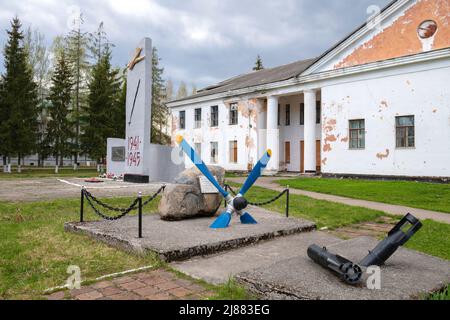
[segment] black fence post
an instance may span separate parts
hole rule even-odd
[[[224,208],[227,208],[228,204],[227,203],[227,199],[224,199]],[[230,191],[228,190],[228,186],[226,183],[224,186],[226,192]]]
[[[290,197],[290,188],[288,184],[286,191],[286,218],[289,218],[289,213]]]
[[[138,220],[139,226],[138,224],[139,232],[139,238],[143,238],[142,233],[142,192],[139,192],[138,197],[138,208],[139,206],[138,214]]]
[[[81,194],[80,207],[80,223],[83,223],[84,221],[84,203],[85,191],[85,187],[83,186],[81,190]]]

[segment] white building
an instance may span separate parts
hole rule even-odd
[[[299,62],[238,76],[202,90],[190,97],[169,103],[173,120],[173,138],[180,133],[193,144],[207,164],[217,164],[229,170],[242,171],[250,169],[267,148],[273,149],[273,156],[268,169],[274,172],[284,171],[312,173],[320,172],[326,175],[394,176],[409,177],[450,177],[450,0],[397,0],[388,5],[376,18],[358,29],[318,58]]]

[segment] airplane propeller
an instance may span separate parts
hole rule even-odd
[[[248,202],[244,196],[255,183],[262,174],[263,170],[267,167],[272,155],[272,151],[268,150],[256,165],[244,184],[239,193],[236,197],[233,197],[221,187],[199,156],[195,151],[182,136],[178,136],[176,140],[179,145],[205,177],[209,180],[226,200],[228,206],[226,211],[222,213],[210,227],[213,229],[218,229],[227,228],[231,222],[232,216],[235,212],[239,216],[242,224],[257,224],[257,222],[249,213],[244,211],[248,206]]]

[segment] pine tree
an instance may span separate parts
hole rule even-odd
[[[262,59],[260,55],[258,55],[256,60],[255,65],[253,69],[255,71],[263,70],[264,68]]]
[[[169,144],[170,138],[163,132],[168,120],[168,110],[164,102],[166,100],[165,83],[162,77],[164,70],[159,64],[160,60],[157,49],[155,46],[152,53],[152,105],[151,142],[157,144]]]
[[[0,141],[2,141],[2,143],[0,143],[0,155],[2,156],[3,164],[4,165],[8,164],[7,163],[8,145],[6,144],[5,137],[5,133],[7,133],[8,124],[7,121],[9,117],[9,111],[6,107],[3,100],[4,100],[4,81],[2,76],[0,79]]]
[[[92,78],[89,84],[89,91],[87,107],[84,111],[83,121],[86,125],[81,140],[82,151],[86,154],[90,155],[93,159],[103,163],[106,159],[107,138],[111,137],[114,133],[113,127],[114,125],[111,120],[114,107],[117,102],[117,93],[120,92],[120,80],[118,76],[118,71],[111,68],[111,53],[107,52],[93,68],[92,73]]]
[[[73,109],[71,117],[74,128],[74,137],[73,150],[74,162],[78,163],[78,156],[80,152],[80,141],[81,127],[82,125],[81,120],[83,116],[81,112],[85,104],[86,96],[86,88],[88,80],[89,70],[88,56],[87,54],[89,41],[88,40],[88,35],[86,32],[82,32],[81,27],[84,22],[82,14],[80,14],[75,23],[75,27],[70,32],[66,39],[68,57],[72,67],[72,76],[74,80],[73,100]]]
[[[45,144],[51,149],[56,161],[56,165],[63,165],[64,157],[71,155],[72,147],[70,140],[73,134],[69,122],[69,115],[71,104],[71,97],[73,84],[71,77],[71,70],[64,52],[58,58],[58,60],[51,81],[52,82],[50,92],[49,99],[51,102],[51,106],[49,109],[49,113],[50,119],[47,128],[47,134],[45,140]]]
[[[111,137],[125,139],[125,135],[126,127],[125,125],[126,121],[126,104],[127,88],[126,73],[126,69],[122,71],[121,82],[121,88],[117,93],[117,97],[115,100],[115,102],[111,117],[112,132],[113,132]]]
[[[0,96],[0,152],[4,158],[4,162],[12,156],[18,156],[20,162],[23,157],[30,154],[36,150],[37,138],[37,123],[38,109],[37,88],[33,78],[32,71],[27,61],[27,55],[23,45],[24,36],[21,30],[21,25],[20,21],[16,16],[11,23],[11,30],[7,31],[9,38],[4,50],[4,55],[5,73],[2,77],[2,82]]]

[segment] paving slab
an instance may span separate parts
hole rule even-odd
[[[240,273],[259,268],[264,268],[284,260],[295,257],[306,251],[309,246],[313,243],[320,243],[327,246],[342,242],[343,240],[329,234],[321,232],[310,232],[279,238],[236,250],[229,251],[205,257],[197,257],[187,261],[175,262],[171,264],[173,268],[195,279],[202,280],[216,285],[225,283],[231,278]]]
[[[327,300],[399,300],[418,299],[429,293],[442,289],[450,283],[450,262],[406,249],[402,248],[381,268],[381,290],[369,290],[364,282],[359,286],[351,286],[344,283],[327,270],[317,265],[308,258],[305,250],[295,257],[253,270],[241,273],[236,276],[237,281],[246,286],[250,291],[259,295],[264,299]],[[330,252],[336,253],[358,263],[366,255],[368,251],[374,248],[378,241],[368,237],[362,237],[327,246]],[[365,282],[369,276],[365,274],[364,278]],[[324,245],[322,242],[317,245]]]
[[[134,216],[124,218],[118,221],[105,221],[78,223],[67,223],[65,227],[66,231],[83,233],[108,244],[137,254],[157,253],[161,259],[168,262],[184,260],[197,256],[208,255],[257,243],[262,241],[304,232],[309,232],[316,229],[316,224],[305,220],[285,217],[260,208],[250,207],[248,211],[252,214],[259,223],[255,225],[242,225],[238,218],[234,217],[229,228],[214,230],[209,228],[215,218],[203,218],[173,222],[162,221],[158,215],[144,215],[143,220],[143,239],[138,239],[138,218]]]

